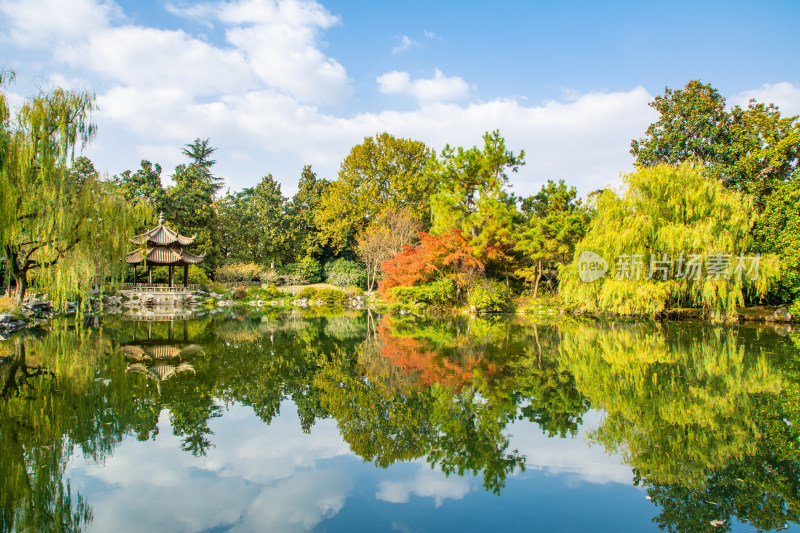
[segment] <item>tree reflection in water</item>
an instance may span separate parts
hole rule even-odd
[[[700,325],[612,324],[566,321],[556,326],[495,319],[418,320],[347,312],[330,316],[318,308],[306,314],[208,316],[183,323],[183,339],[173,337],[174,324],[157,323],[145,325],[107,319],[100,330],[54,327],[50,334],[20,336],[0,344],[0,496],[3,530],[82,529],[92,518],[91,506],[63,480],[67,461],[76,449],[101,463],[128,434],[145,441],[156,437],[159,415],[167,409],[172,430],[191,454],[202,455],[214,444],[209,422],[233,403],[248,405],[266,425],[279,415],[282,401],[295,402],[303,431],[309,432],[318,419],[333,419],[353,452],[380,467],[420,458],[448,474],[473,473],[482,476],[485,489],[500,494],[510,473],[525,469],[526,458],[510,445],[509,424],[521,420],[531,421],[552,438],[574,438],[589,407],[605,411],[605,418],[590,437],[611,452],[621,453],[660,511],[656,524],[671,531],[726,530],[734,518],[768,531],[796,521],[800,495],[797,427],[800,374],[797,343],[766,328],[714,328]],[[159,372],[168,366],[192,371]]]
[[[695,325],[619,324],[612,326],[584,324],[565,327],[559,363],[576,378],[579,389],[607,413],[603,423],[591,437],[612,452],[621,452],[635,472],[635,483],[645,486],[652,501],[663,509],[655,522],[669,531],[728,531],[732,517],[763,530],[779,529],[789,522],[798,522],[798,500],[800,485],[798,467],[798,346],[779,337],[768,328],[715,328]]]

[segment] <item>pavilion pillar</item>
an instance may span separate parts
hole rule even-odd
[[[169,286],[171,289],[174,285],[174,266],[170,264],[169,269]]]
[[[148,265],[148,285],[151,286],[152,286],[152,265]]]
[[[137,282],[136,275],[136,264],[133,264],[133,279],[134,289],[135,287]]]
[[[189,265],[187,264],[185,265],[184,266],[184,288],[188,288],[188,277]]]

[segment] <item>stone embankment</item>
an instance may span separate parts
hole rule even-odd
[[[56,311],[51,302],[45,299],[33,298],[22,303],[17,311],[12,314],[0,314],[0,339],[8,338],[10,334],[30,326],[38,326],[45,325],[55,316],[63,314],[75,314],[79,305],[75,302],[67,302],[63,312]],[[93,313],[103,312],[108,313],[120,312],[123,300],[120,296],[104,296],[100,299],[99,292],[95,291],[93,296],[88,301],[88,310]]]

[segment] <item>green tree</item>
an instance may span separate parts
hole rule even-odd
[[[191,165],[198,169],[206,181],[212,185],[215,195],[221,187],[220,183],[222,179],[211,174],[211,168],[216,164],[216,160],[209,159],[211,155],[215,152],[216,148],[211,147],[209,139],[202,140],[197,138],[191,143],[186,145],[182,152],[185,155],[192,161]]]
[[[709,165],[714,164],[729,165],[733,160],[735,155],[732,151],[731,118],[725,108],[726,104],[725,98],[714,88],[697,80],[691,80],[685,88],[674,91],[667,86],[663,96],[658,96],[648,105],[660,113],[659,120],[648,127],[645,137],[631,142],[631,151],[638,165],[649,166],[665,163],[676,165],[688,160],[693,159]]]
[[[157,163],[154,166],[149,160],[141,160],[140,167],[135,173],[129,170],[122,172],[119,176],[115,176],[115,180],[119,185],[126,200],[131,201],[144,201],[148,203],[157,211],[163,210],[163,206],[165,193],[161,180],[162,167]]]
[[[428,220],[429,200],[433,185],[423,179],[423,170],[431,152],[423,142],[407,139],[397,138],[387,133],[381,133],[372,138],[367,136],[361,144],[354,147],[342,163],[337,180],[333,183],[320,205],[314,221],[337,253],[352,245],[355,235],[372,221],[381,210],[407,208],[420,219]]]
[[[99,180],[100,176],[93,163],[88,157],[80,156],[73,161],[70,168],[70,180],[77,189],[80,189],[88,180]]]
[[[517,239],[516,250],[522,254],[526,266],[516,271],[517,275],[528,281],[533,282],[534,290],[533,296],[537,297],[540,281],[547,271],[551,276],[556,273],[558,266],[571,262],[577,242],[584,237],[589,219],[587,211],[580,200],[576,200],[577,193],[574,187],[568,188],[562,179],[558,184],[550,180],[543,186],[540,192],[523,200],[522,209],[526,220],[520,229],[521,233]]]
[[[560,294],[566,305],[582,312],[597,312],[627,315],[657,315],[671,306],[700,306],[718,318],[732,318],[747,296],[754,298],[763,297],[774,283],[778,267],[774,258],[765,256],[755,259],[751,230],[757,218],[751,197],[725,189],[718,179],[708,176],[705,167],[684,162],[681,166],[662,165],[640,168],[637,172],[624,176],[625,189],[620,193],[607,189],[597,199],[597,211],[585,238],[575,248],[576,255],[585,251],[600,255],[610,266],[606,277],[587,282],[579,277],[580,255],[561,272]]]
[[[795,117],[782,118],[777,106],[758,103],[752,100],[746,109],[736,106],[727,112],[725,99],[710,85],[692,79],[682,90],[665,89],[664,95],[658,96],[649,105],[660,113],[659,120],[649,126],[644,138],[632,141],[631,150],[638,166],[650,166],[662,163],[679,164],[689,160],[698,161],[710,168],[710,174],[723,180],[727,187],[754,194],[757,208],[763,207],[764,200],[778,184],[795,174],[800,158],[800,125]]]
[[[735,105],[731,112],[735,158],[731,165],[720,170],[724,182],[730,187],[750,193],[756,198],[756,206],[762,210],[768,197],[784,182],[791,179],[798,179],[797,170],[800,165],[800,123],[797,116],[791,117],[782,117],[778,108],[772,104],[767,105],[750,100],[747,109],[742,109]]]
[[[457,228],[469,236],[475,255],[485,261],[489,270],[494,266],[502,274],[507,276],[514,244],[513,222],[517,215],[516,200],[506,189],[508,185],[508,172],[517,172],[520,166],[525,164],[523,150],[517,155],[506,149],[504,139],[497,130],[483,134],[484,148],[454,149],[448,145],[443,149],[439,157],[433,156],[426,168],[426,180],[435,186],[435,193],[431,200],[433,233],[442,234]]]
[[[93,94],[66,91],[60,88],[48,93],[42,93],[24,103],[12,123],[4,92],[0,91],[0,188],[3,192],[0,202],[0,246],[9,271],[16,283],[17,297],[20,301],[24,298],[32,273],[36,273],[35,283],[50,293],[52,299],[63,302],[77,290],[89,291],[97,276],[112,273],[122,277],[122,265],[119,260],[127,250],[129,237],[143,220],[147,210],[128,207],[112,184],[101,182],[96,173],[87,172],[84,159],[72,166],[76,147],[83,148],[95,134],[96,129],[90,117],[95,106]]]
[[[236,261],[250,262],[269,266],[273,268],[276,261],[282,262],[286,255],[289,244],[288,223],[286,209],[286,199],[282,196],[280,184],[270,174],[264,177],[255,187],[247,188],[233,194],[229,192],[214,205],[219,216],[219,226],[222,237],[220,244],[224,256]]]
[[[296,261],[304,257],[313,257],[319,260],[327,259],[325,240],[321,228],[317,225],[315,218],[323,198],[328,195],[331,184],[328,180],[318,177],[313,171],[311,165],[305,165],[298,184],[298,191],[286,205],[286,213],[290,243],[290,249],[289,260]]]
[[[767,197],[764,211],[757,224],[755,233],[757,241],[762,244],[764,251],[779,254],[781,266],[781,274],[777,296],[780,301],[785,302],[793,300],[800,303],[800,211],[798,207],[800,203],[800,178],[795,178],[778,185],[772,194]]]
[[[180,164],[176,167],[173,176],[174,186],[167,189],[164,204],[167,218],[174,224],[176,230],[185,234],[196,234],[196,252],[205,255],[205,260],[200,266],[209,274],[214,271],[220,260],[220,244],[221,235],[219,221],[214,204],[217,194],[221,188],[221,179],[211,174],[211,169],[216,162],[209,157],[216,149],[210,146],[208,139],[202,140],[198,138],[183,149],[182,153],[192,161],[189,165]]]
[[[255,213],[251,207],[253,188],[246,188],[233,194],[229,189],[226,194],[214,203],[218,218],[220,237],[220,251],[225,260],[244,261],[254,261],[258,254],[258,249],[260,238],[256,230]]]
[[[256,225],[256,230],[259,240],[259,256],[253,261],[265,265],[269,264],[270,268],[274,269],[276,260],[280,261],[285,254],[288,241],[287,236],[287,223],[285,209],[286,199],[281,192],[281,185],[268,173],[256,186],[253,190],[251,200],[251,208],[253,212]]]
[[[219,227],[217,215],[214,206],[216,187],[202,171],[199,167],[192,165],[187,166],[182,164],[177,166],[173,175],[174,185],[166,190],[165,207],[165,217],[175,230],[186,235],[196,235],[196,254],[204,254],[206,258],[200,267],[208,273],[213,272],[220,260],[219,245]]]

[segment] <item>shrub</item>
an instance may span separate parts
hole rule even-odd
[[[262,290],[262,292],[264,299],[274,300],[277,299],[281,299],[286,295],[282,291],[273,286],[271,286]]]
[[[453,281],[447,278],[427,283],[414,286],[398,286],[391,289],[392,298],[404,304],[415,303],[424,303],[436,305],[444,304],[453,301],[455,297],[455,285]]]
[[[306,257],[299,262],[287,266],[288,275],[294,275],[300,283],[319,283],[322,278],[322,267],[318,261],[310,257]]]
[[[504,283],[492,280],[484,280],[472,287],[468,299],[468,303],[479,311],[490,312],[499,312],[508,308],[510,295],[508,289]]]
[[[343,302],[345,299],[345,295],[344,291],[338,289],[328,288],[324,288],[317,291],[316,295],[316,299],[329,303],[335,304]]]
[[[189,267],[189,284],[196,285],[201,285],[208,284],[210,281],[206,273],[203,269],[195,267]],[[176,274],[176,283],[180,282],[182,285],[183,281],[183,272],[180,268]]]
[[[241,287],[246,291],[248,297],[251,298],[255,298],[259,297],[259,294],[262,290],[260,286],[243,286],[245,287]]]
[[[276,284],[282,281],[282,276],[276,271],[272,269],[267,269],[260,271],[257,277],[264,285]]]
[[[13,298],[9,297],[0,297],[0,314],[11,314],[18,308],[17,300]]]
[[[795,320],[800,319],[800,297],[798,297],[793,303],[789,309],[789,311],[792,315]]]
[[[247,290],[243,287],[238,287],[234,289],[233,290],[231,294],[231,295],[234,300],[242,300],[246,298],[247,298],[248,294]]]
[[[297,293],[297,297],[300,298],[315,299],[317,296],[317,289],[313,287],[305,287]]]
[[[218,267],[215,273],[215,278],[220,281],[227,282],[247,282],[251,281],[258,276],[262,269],[261,267],[253,263],[229,263]]]
[[[365,291],[361,288],[356,286],[350,286],[345,289],[345,295],[349,298],[357,297],[359,296],[363,296]]]
[[[328,283],[341,287],[353,286],[366,287],[366,268],[364,264],[342,258],[326,263],[324,268],[325,278]]]
[[[223,294],[226,290],[225,286],[219,283],[214,283],[216,284],[211,284],[210,288],[212,292],[214,292],[218,294]]]

